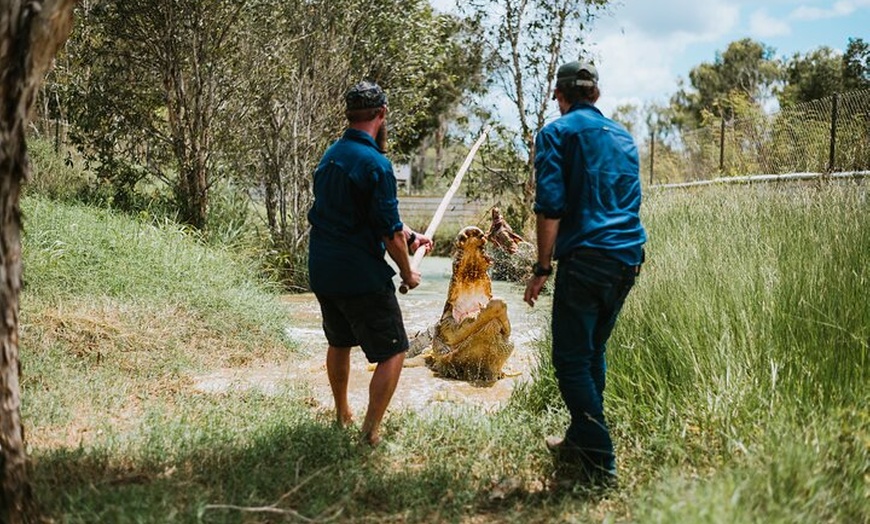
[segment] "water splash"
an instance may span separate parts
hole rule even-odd
[[[542,338],[547,329],[550,312],[550,296],[542,296],[535,307],[531,308],[523,302],[524,284],[501,281],[492,281],[493,296],[507,301],[515,350],[504,366],[506,377],[491,384],[477,384],[438,377],[424,365],[410,360],[403,372],[390,407],[390,411],[407,410],[423,413],[437,407],[452,407],[474,406],[487,410],[496,409],[506,402],[517,383],[528,379],[535,361],[533,341]],[[296,361],[285,364],[252,368],[227,368],[194,378],[195,388],[203,392],[220,393],[231,390],[256,390],[269,394],[276,394],[286,389],[304,385],[313,404],[324,410],[332,410],[333,402],[325,368],[326,342],[322,332],[319,306],[313,294],[287,295],[284,299],[289,305],[288,336],[300,345]],[[452,259],[445,257],[428,257],[423,259],[420,269],[423,278],[420,286],[406,294],[398,295],[408,336],[412,339],[432,326],[439,320],[443,311],[452,269]],[[354,412],[361,416],[368,401],[368,386],[371,375],[371,369],[359,348],[353,348],[348,397]]]

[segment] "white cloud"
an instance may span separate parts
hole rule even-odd
[[[671,72],[670,58],[681,43],[657,41],[645,36],[638,36],[616,33],[604,36],[596,41],[595,52],[595,61],[598,65],[602,95],[598,105],[605,113],[609,113],[618,105],[628,103],[639,98],[650,99],[672,87],[675,81]]]
[[[678,80],[686,78],[691,68],[705,61],[709,62],[731,42],[748,37],[772,44],[787,53],[803,52],[821,45],[838,46],[848,36],[862,36],[870,25],[870,0],[712,0],[614,0],[592,25],[584,46],[599,68],[602,96],[597,105],[608,116],[618,105],[631,104],[639,107],[648,102],[666,104],[679,87]],[[429,0],[443,8],[456,4],[457,0]],[[575,59],[571,52],[566,52],[562,60]],[[835,20],[835,23],[812,23],[824,19]],[[498,106],[506,115],[508,107],[503,103]]]
[[[629,103],[641,105],[640,100],[664,103],[675,90],[678,76],[675,72],[677,62],[692,46],[716,42],[734,31],[740,20],[740,4],[732,0],[622,0],[622,3],[611,3],[607,12],[594,22],[587,43],[601,74],[602,97],[597,105],[608,115],[618,105]],[[456,3],[451,0],[429,0],[433,5],[445,10]]]
[[[430,4],[437,10],[443,12],[451,12],[455,10],[456,6],[456,0],[429,0]]]
[[[590,40],[601,77],[602,96],[598,105],[605,114],[610,114],[618,105],[631,103],[639,106],[638,100],[666,103],[668,98],[675,90],[678,76],[675,72],[677,59],[694,45],[716,41],[734,30],[738,23],[740,8],[725,0],[706,1],[694,0],[662,0],[658,2],[627,2],[612,9],[612,16],[600,19],[593,29]]]
[[[749,25],[751,34],[758,38],[767,38],[787,35],[791,33],[791,27],[786,21],[769,15],[764,9],[753,12],[750,16]]]
[[[628,33],[641,34],[651,38],[669,38],[675,35],[682,35],[690,40],[699,41],[709,41],[729,32],[737,23],[739,16],[739,7],[729,0],[661,0],[656,2],[646,1],[627,1],[623,4],[611,7],[612,17],[606,17],[598,21],[599,27],[609,31],[618,30]]]
[[[863,7],[870,7],[870,0],[843,0],[835,2],[830,8],[823,8],[804,6],[799,7],[790,13],[790,18],[796,20],[811,21],[825,19],[837,18],[850,15],[856,11]]]

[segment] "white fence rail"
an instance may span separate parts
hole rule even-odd
[[[768,174],[744,176],[726,177],[722,177],[706,180],[700,180],[688,182],[661,184],[655,184],[649,187],[653,189],[671,189],[723,184],[746,184],[791,181],[823,180],[842,179],[862,179],[870,176],[870,171],[853,171],[849,172],[827,173],[801,173],[779,174]]]

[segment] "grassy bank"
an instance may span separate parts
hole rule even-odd
[[[605,497],[543,490],[550,465],[541,437],[562,430],[566,420],[546,357],[546,340],[535,382],[517,392],[508,407],[496,413],[389,414],[385,426],[386,444],[374,451],[358,447],[355,433],[333,428],[330,416],[309,407],[304,389],[292,384],[270,396],[248,389],[208,395],[193,387],[191,376],[202,371],[282,362],[293,358],[293,344],[283,338],[283,308],[272,292],[253,281],[253,272],[229,254],[202,248],[174,227],[145,225],[107,213],[32,198],[26,201],[25,292],[22,303],[24,414],[37,496],[48,515],[60,522],[294,522],[302,519],[387,522],[865,522],[869,519],[870,423],[868,387],[870,308],[865,297],[870,271],[864,259],[870,251],[870,204],[864,187],[736,188],[649,194],[643,213],[650,235],[649,260],[610,344],[607,406],[619,455],[621,487]]]
[[[865,297],[870,275],[865,259],[870,250],[870,204],[865,187],[772,187],[764,186],[653,194],[649,197],[645,215],[651,236],[649,260],[625,310],[610,346],[607,405],[620,451],[623,478],[638,489],[625,511],[639,522],[866,522],[869,516],[870,416],[867,409],[870,329],[870,304]],[[522,393],[523,404],[536,411],[555,402],[558,395],[549,369],[544,368],[537,383]]]
[[[24,238],[24,290],[21,315],[26,415],[34,428],[29,439],[33,446],[45,442],[78,443],[79,436],[89,442],[97,433],[112,434],[140,426],[139,416],[155,405],[161,407],[169,395],[183,390],[191,372],[219,367],[245,365],[282,358],[291,353],[293,343],[284,336],[286,317],[274,293],[251,278],[253,272],[228,253],[202,247],[176,226],[141,223],[107,211],[64,204],[31,197],[24,202],[26,226]]]

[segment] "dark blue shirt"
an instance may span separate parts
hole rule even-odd
[[[548,218],[561,219],[554,248],[554,258],[558,259],[578,248],[599,249],[628,265],[640,265],[646,234],[640,222],[641,188],[637,147],[631,135],[619,124],[607,118],[593,105],[579,102],[558,119],[544,126],[536,137],[535,169],[536,173],[536,198],[534,210]]]
[[[314,203],[308,214],[308,220],[311,226],[308,259],[311,290],[319,294],[337,296],[350,296],[379,291],[390,287],[395,272],[385,259],[385,248],[383,238],[403,229],[398,210],[397,185],[391,164],[368,133],[350,128],[341,138],[328,148],[315,171],[313,183]]]

